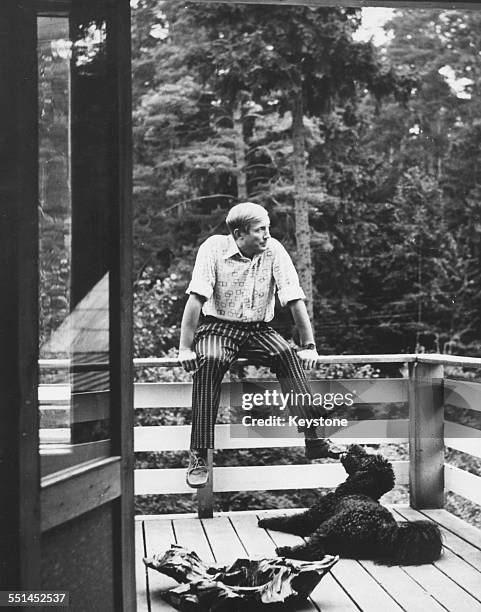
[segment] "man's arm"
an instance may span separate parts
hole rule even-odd
[[[288,301],[288,305],[292,314],[295,324],[298,330],[301,346],[313,343],[315,346],[313,331],[307,310],[304,301],[300,299]],[[317,362],[318,354],[316,348],[312,349],[304,349],[299,351],[298,355],[302,362],[304,368],[309,369],[313,368]]]
[[[195,293],[191,293],[187,301],[185,306],[181,324],[181,331],[178,357],[179,361],[186,371],[191,371],[197,367],[196,359],[196,355],[193,349],[194,334],[197,327],[200,315],[205,298]]]
[[[301,346],[311,343],[315,343],[311,324],[305,303],[302,299],[298,299],[288,302],[288,305],[292,314],[295,324],[299,333],[300,341]]]

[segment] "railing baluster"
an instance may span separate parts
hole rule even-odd
[[[444,365],[421,363],[409,363],[410,379],[409,402],[409,436],[410,468],[410,505],[415,509],[428,508],[441,508],[444,504],[444,439],[443,426],[444,422],[443,407],[443,393]]]
[[[207,465],[209,472],[209,481],[206,486],[198,490],[198,518],[213,518],[213,449],[207,449]]]

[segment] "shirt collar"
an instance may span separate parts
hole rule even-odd
[[[228,247],[226,252],[224,256],[224,259],[228,259],[232,257],[237,254],[238,254],[242,257],[244,257],[240,251],[235,241],[235,240],[231,234],[227,235],[228,241]]]

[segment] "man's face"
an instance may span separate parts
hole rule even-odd
[[[269,227],[270,229],[270,222],[268,218],[252,222],[248,232],[244,232],[241,230],[237,230],[236,243],[243,254],[248,257],[252,257],[265,251],[267,247],[267,242],[270,236]]]

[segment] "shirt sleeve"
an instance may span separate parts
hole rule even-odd
[[[298,275],[290,256],[284,247],[275,239],[273,271],[273,275],[275,280],[279,301],[283,308],[290,301],[300,299],[306,300],[306,296],[299,283]]]
[[[215,245],[208,238],[199,248],[196,258],[191,280],[186,291],[187,294],[196,293],[208,299],[212,296],[215,283],[215,262],[214,249]]]

